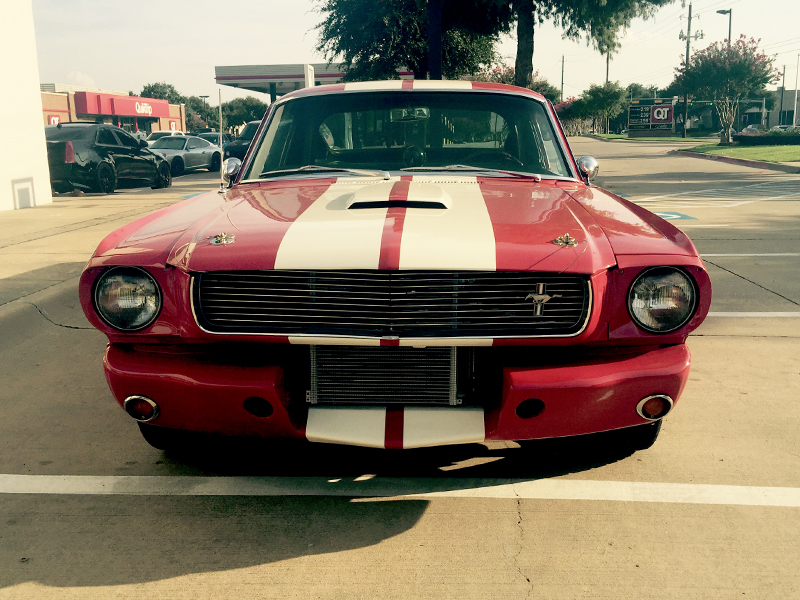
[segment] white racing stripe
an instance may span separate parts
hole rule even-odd
[[[444,197],[442,201],[448,208],[444,210],[436,210],[421,208],[408,208],[405,217],[400,252],[400,270],[428,269],[496,270],[496,247],[492,222],[482,193],[475,177],[414,176],[408,195],[409,201],[417,197],[426,198],[426,190],[434,185],[442,190]]]
[[[311,407],[308,412],[306,435],[308,441],[350,445],[372,448],[384,448],[386,423],[386,409],[382,407]]]
[[[451,444],[461,444],[479,442],[483,442],[485,438],[484,409],[480,408],[465,408],[411,407],[404,407],[403,448],[419,448]]]
[[[639,502],[800,508],[800,488],[585,480],[576,480],[559,478],[539,480],[496,480],[457,478],[351,478],[301,477],[294,478],[270,477],[77,476],[0,474],[0,494],[83,495],[226,496],[326,496],[358,498],[477,498]]]
[[[387,208],[347,209],[347,202],[357,193],[365,194],[374,191],[371,195],[375,200],[387,200],[392,186],[400,178],[394,178],[388,181],[381,178],[371,179],[343,178],[339,179],[291,224],[282,241],[276,254],[275,269],[378,269],[382,237]]]

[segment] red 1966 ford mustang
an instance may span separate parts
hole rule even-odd
[[[588,183],[598,169],[593,157],[573,158],[551,104],[534,92],[507,86],[474,82],[392,81],[324,86],[292,92],[271,106],[243,162],[232,158],[224,165],[228,188],[197,196],[131,223],[104,239],[87,265],[80,283],[81,304],[90,321],[110,338],[103,365],[116,401],[137,421],[146,440],[160,449],[176,442],[186,431],[392,448],[409,448],[499,440],[524,440],[617,430],[632,450],[649,447],[686,384],[691,360],[684,340],[706,317],[711,299],[710,279],[691,241],[680,230],[638,206]]]

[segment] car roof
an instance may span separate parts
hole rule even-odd
[[[541,101],[547,101],[540,93],[525,88],[499,83],[458,80],[408,80],[392,80],[343,83],[323,85],[299,89],[283,96],[279,101],[290,99],[311,94],[325,94],[346,92],[379,92],[394,91],[406,93],[415,91],[440,92],[454,91],[463,92],[494,92],[533,97]]]

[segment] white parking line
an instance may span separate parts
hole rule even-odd
[[[0,494],[86,495],[226,496],[327,496],[361,498],[478,498],[613,501],[786,507],[800,507],[800,488],[582,480],[556,478],[539,480],[506,480],[430,478],[416,479],[386,478],[319,478],[217,477],[129,476],[57,476],[0,474]]]

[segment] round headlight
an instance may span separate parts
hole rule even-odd
[[[109,270],[100,277],[95,287],[94,302],[97,312],[104,321],[114,328],[126,331],[140,330],[152,324],[158,316],[161,306],[161,293],[158,285],[151,275],[142,269],[134,267],[117,267]]]
[[[697,302],[697,293],[693,281],[681,270],[670,267],[657,267],[643,272],[632,284],[628,298],[628,307],[631,316],[638,326],[649,332],[662,333],[674,331],[684,325],[693,316]]]

